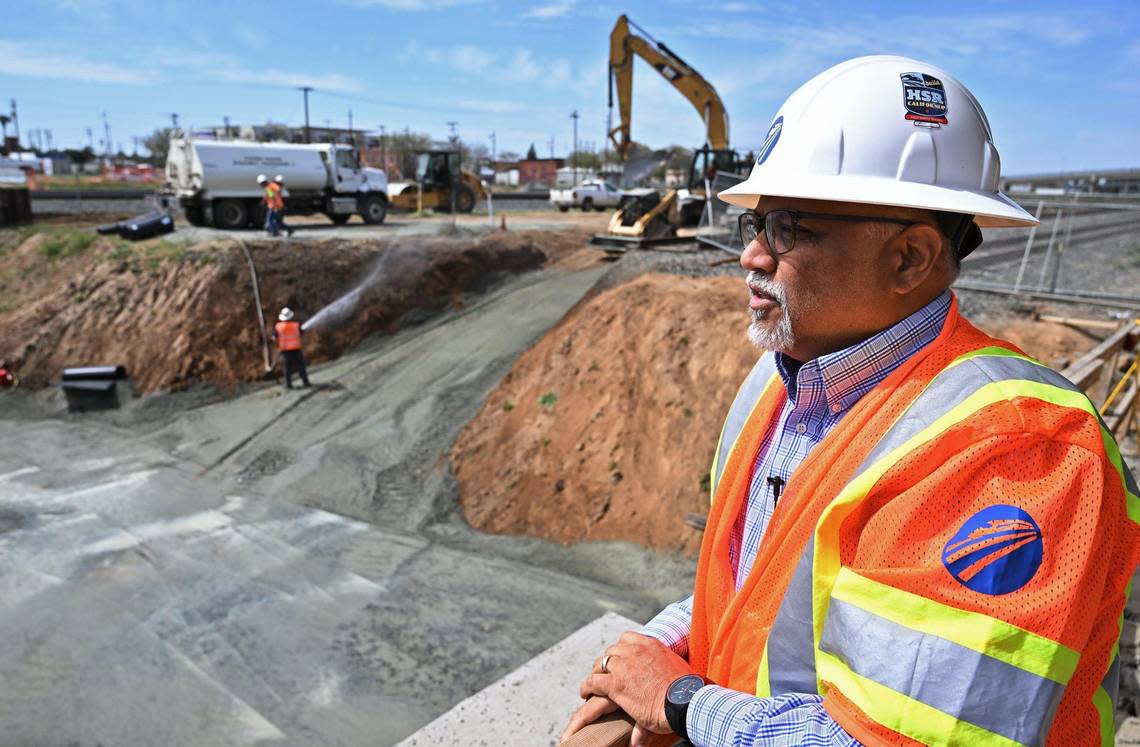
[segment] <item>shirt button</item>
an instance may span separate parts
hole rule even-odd
[[[838,413],[842,409],[840,404],[834,404],[830,406],[830,409],[832,413]]]
[[[796,424],[796,431],[801,434],[806,433],[806,426],[803,422]]]

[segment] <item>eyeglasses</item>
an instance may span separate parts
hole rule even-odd
[[[769,249],[773,254],[780,255],[790,252],[795,247],[798,221],[806,219],[857,222],[884,222],[910,226],[919,222],[892,218],[805,212],[781,209],[776,209],[762,214],[750,211],[741,214],[737,220],[743,245],[745,248],[763,232]]]

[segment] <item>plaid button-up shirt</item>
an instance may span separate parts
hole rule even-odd
[[[926,306],[891,327],[855,345],[802,364],[776,353],[776,368],[789,394],[775,426],[766,433],[754,461],[746,511],[738,518],[730,548],[737,590],[743,585],[754,562],[777,503],[776,493],[786,484],[805,457],[845,415],[856,402],[916,352],[938,336],[951,305],[951,291],[946,291]],[[764,699],[713,685],[701,688],[691,701],[686,722],[690,740],[698,747],[728,744],[767,745],[852,745],[859,744],[825,713],[819,694],[793,694]],[[692,595],[662,610],[641,632],[656,637],[683,657],[688,654],[692,609]]]

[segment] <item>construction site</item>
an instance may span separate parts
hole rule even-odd
[[[692,592],[710,501],[710,468],[729,407],[760,353],[748,339],[749,313],[737,209],[713,196],[744,181],[758,156],[729,145],[728,116],[716,90],[673,51],[622,16],[610,34],[610,73],[620,121],[609,133],[626,178],[605,171],[535,194],[485,183],[452,142],[419,149],[398,181],[387,156],[371,167],[357,138],[319,143],[209,138],[174,130],[162,186],[99,193],[31,188],[23,178],[0,185],[0,421],[9,437],[0,455],[0,680],[0,743],[7,745],[444,745],[554,745],[578,703],[578,685],[604,647]],[[1140,175],[1089,171],[1005,178],[1011,201],[1040,222],[1034,227],[983,227],[981,247],[965,258],[953,287],[961,312],[984,332],[1008,341],[1084,390],[1133,471],[1140,466]],[[706,138],[669,185],[665,158],[630,155],[633,58],[661,74],[701,116]],[[1120,642],[1120,691],[1115,703],[1116,745],[1140,745],[1140,598],[1128,600]],[[279,323],[296,320],[308,371],[303,388],[286,381]]]

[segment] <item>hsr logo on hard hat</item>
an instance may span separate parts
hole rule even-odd
[[[765,162],[775,147],[780,137],[784,121],[781,115],[773,121],[757,156],[756,164],[761,165]]]
[[[944,125],[949,123],[946,116],[948,107],[943,83],[938,79],[922,73],[912,72],[900,74],[904,95],[904,104],[907,111],[905,118],[912,121],[917,125]]]
[[[971,590],[990,595],[1000,595],[1015,591],[1030,581],[1041,565],[1043,552],[1042,532],[1032,517],[1020,508],[1000,504],[987,507],[968,519],[943,549],[942,560],[945,567],[955,579]]]

